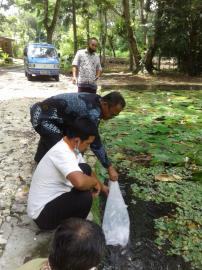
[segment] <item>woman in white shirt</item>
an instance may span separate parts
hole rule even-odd
[[[41,229],[54,229],[64,220],[70,217],[75,217],[86,218],[91,208],[93,196],[97,196],[102,191],[107,194],[108,188],[99,181],[96,176],[91,170],[90,166],[86,164],[81,154],[86,150],[89,145],[93,142],[97,133],[97,128],[91,120],[85,117],[81,117],[76,119],[72,125],[67,127],[64,131],[64,137],[55,145],[49,150],[39,163],[34,173],[30,188],[28,200],[28,214],[36,223]]]

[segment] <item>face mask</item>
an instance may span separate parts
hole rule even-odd
[[[75,146],[73,150],[75,154],[75,155],[79,155],[80,153],[79,149],[78,148],[80,144],[80,142],[78,142],[77,146]]]

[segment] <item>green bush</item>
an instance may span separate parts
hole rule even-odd
[[[9,54],[6,53],[2,51],[1,53],[0,51],[0,57],[3,61],[5,63],[10,63],[12,58],[9,57]]]
[[[0,46],[0,59],[3,59],[3,53],[4,53],[2,48]]]
[[[70,60],[66,57],[64,56],[60,58],[60,68],[62,71],[62,72],[66,73],[70,73],[72,68],[71,61],[68,61]]]

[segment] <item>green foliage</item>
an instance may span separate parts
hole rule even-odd
[[[167,239],[170,243],[170,247],[167,254],[180,254],[188,261],[200,269],[202,260],[201,251],[202,220],[201,211],[202,198],[201,197],[202,187],[201,183],[202,179],[202,146],[201,142],[202,134],[202,117],[201,113],[202,101],[202,91],[178,91],[166,92],[162,91],[148,92],[130,92],[124,91],[123,93],[127,103],[126,109],[119,116],[112,120],[102,124],[102,134],[110,156],[119,169],[129,176],[131,180],[131,186],[135,196],[147,200],[152,200],[158,202],[169,202],[173,203],[177,206],[176,212],[171,215],[155,220],[157,235],[156,243],[161,247]],[[158,175],[168,176],[165,183]]]
[[[166,56],[174,56],[178,57],[180,70],[189,74],[190,75],[195,75],[199,74],[202,70],[201,60],[202,52],[202,19],[201,15],[202,9],[201,0],[175,0],[173,1],[157,0],[158,8],[162,14],[161,16],[156,18],[155,27],[158,31],[158,46],[161,50],[162,54]]]
[[[0,58],[2,58],[3,50],[0,46]]]
[[[4,63],[8,63],[12,60],[9,59],[12,59],[8,56],[10,55],[4,52],[3,51],[0,47],[0,59],[2,59]]]
[[[157,202],[174,202],[177,206],[175,214],[157,219],[155,222],[155,227],[157,231],[157,236],[156,243],[160,246],[164,246],[168,241],[171,246],[167,254],[173,254],[182,255],[186,261],[190,261],[197,267],[202,267],[201,260],[202,225],[201,208],[202,199],[201,198],[202,187],[200,183],[195,183],[183,181],[184,182],[170,183],[159,183],[149,187],[141,187],[136,184],[132,186],[135,195],[145,200],[154,200]]]
[[[156,54],[160,53],[162,56],[175,57],[179,60],[178,65],[180,70],[191,75],[195,75],[200,73],[202,69],[201,61],[202,55],[202,19],[201,15],[202,9],[201,0],[155,0],[153,1],[146,1],[147,9],[141,6],[142,1],[130,1],[131,25],[135,35],[140,53],[143,57],[145,51],[154,41],[154,37],[157,32],[155,43],[157,47]],[[101,1],[97,0],[81,1],[75,0],[76,10],[78,48],[83,48],[86,44],[87,35],[95,36],[103,43],[104,36],[103,31],[105,24],[100,18],[100,14],[106,14],[107,22],[107,34],[105,48],[106,56],[129,57],[129,48],[125,25],[122,15],[123,12],[122,1],[114,0]],[[3,1],[2,7],[7,10],[14,2],[19,12],[12,16],[8,15],[0,14],[0,34],[18,39],[15,49],[15,56],[21,56],[22,49],[27,42],[46,42],[46,30],[44,26],[44,5],[43,1],[35,0],[17,0],[15,1]],[[61,0],[61,6],[58,17],[56,28],[53,35],[53,43],[66,52],[61,54],[66,57],[73,54],[72,13],[72,1]],[[50,27],[53,17],[56,0],[49,0],[48,17],[48,24]],[[64,64],[64,70],[69,68]],[[65,42],[64,36],[68,37]]]
[[[2,57],[5,63],[8,63],[9,61],[9,54],[5,53],[2,53]]]
[[[100,211],[100,207],[99,198],[97,197],[93,199],[93,202],[91,210],[93,217],[93,221],[98,224],[101,225],[101,220]]]
[[[95,222],[100,225],[101,223],[100,208],[99,197],[97,197],[93,199],[93,203],[91,211],[92,211],[93,217],[94,222]],[[102,167],[98,161],[97,161],[95,165],[95,170],[96,174],[100,181],[104,182],[104,181],[106,178],[106,170]]]

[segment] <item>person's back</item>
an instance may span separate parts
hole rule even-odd
[[[77,116],[81,116],[90,115],[91,120],[97,121],[97,119],[100,115],[101,111],[99,102],[100,96],[95,94],[81,93],[66,93],[53,96],[41,102],[35,104],[31,108],[31,122],[33,126],[36,130],[38,125],[43,125],[44,120],[44,128],[49,128],[51,132],[51,125],[46,125],[46,121],[51,119],[59,126],[63,123],[65,118],[70,121],[71,116],[73,121]],[[93,114],[95,115],[93,120]],[[55,130],[55,133],[57,133],[57,130]],[[41,134],[44,131],[40,131]],[[54,133],[54,129],[52,132]]]
[[[66,94],[61,94],[54,96],[49,99],[45,100],[43,103],[49,105],[51,110],[51,104],[53,104],[53,108],[57,106],[59,117],[61,112],[61,117],[66,117],[69,121],[68,116],[71,117],[75,118],[75,116],[89,116],[91,120],[94,120],[97,124],[97,119],[98,119],[101,113],[100,104],[99,99],[100,101],[100,96],[95,94],[83,93],[64,93]]]
[[[39,133],[41,137],[35,157],[35,161],[38,163],[49,149],[59,141],[63,136],[63,128],[65,127],[65,123],[70,123],[74,121],[77,117],[82,116],[86,116],[90,118],[97,126],[100,119],[101,114],[100,101],[99,103],[100,96],[95,94],[83,93],[66,93],[50,97],[41,102],[34,104],[31,108],[31,123],[35,130]]]

